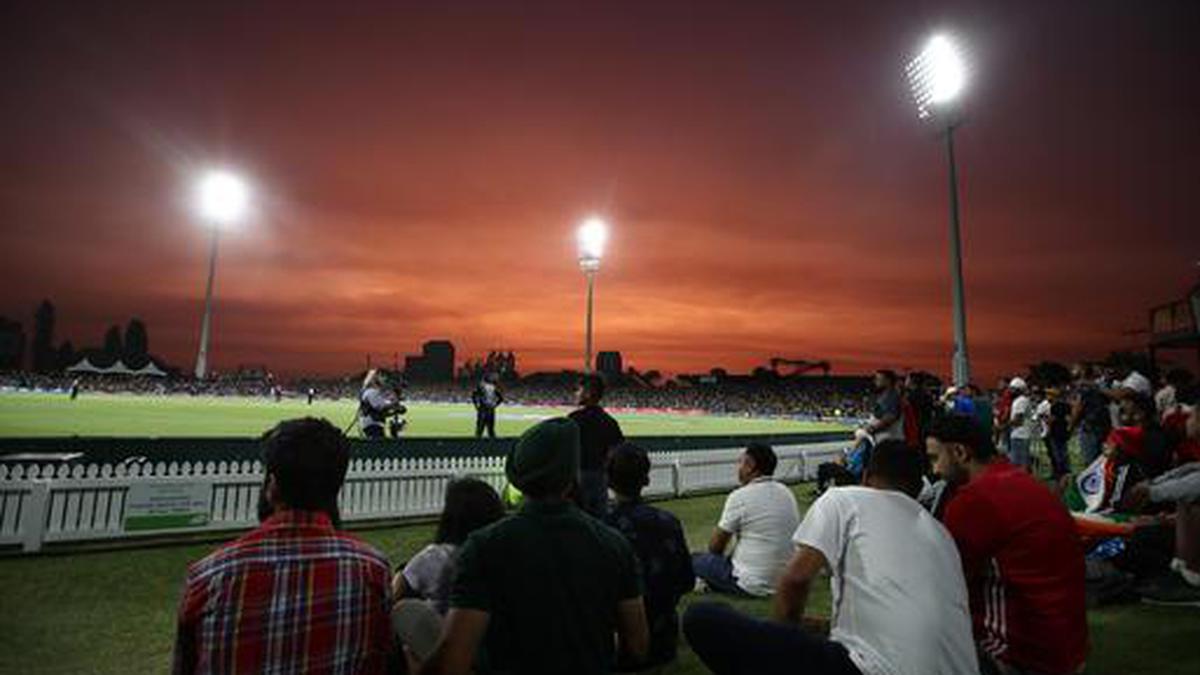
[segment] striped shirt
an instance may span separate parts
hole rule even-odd
[[[327,514],[303,511],[283,511],[264,521],[259,528],[222,547],[189,567],[179,611],[173,670],[176,674],[241,673],[385,673],[393,654],[390,620],[391,597],[388,562],[379,551],[351,536],[336,532]]]

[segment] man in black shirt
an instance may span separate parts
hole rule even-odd
[[[677,648],[679,624],[676,608],[681,597],[692,590],[695,584],[692,560],[680,521],[671,513],[648,505],[641,498],[642,489],[649,484],[650,461],[644,449],[630,443],[622,443],[612,450],[607,467],[608,482],[617,498],[604,522],[625,536],[637,555],[644,585],[643,597],[650,634],[649,655],[643,663],[618,663],[617,671],[638,670],[663,665],[675,659]]]
[[[472,401],[477,413],[476,419],[475,438],[481,438],[485,432],[491,438],[496,438],[495,424],[496,418],[496,408],[504,402],[504,397],[496,381],[496,376],[492,373],[488,373],[481,381],[472,393]]]
[[[1057,480],[1062,476],[1070,473],[1070,466],[1068,452],[1068,445],[1070,436],[1069,421],[1071,409],[1057,389],[1048,389],[1047,398],[1051,403],[1046,440],[1052,465],[1053,478]]]
[[[579,408],[568,415],[579,426],[581,438],[581,456],[577,495],[580,506],[588,513],[601,518],[607,513],[608,492],[605,468],[610,450],[625,440],[618,422],[599,406],[604,394],[604,383],[601,377],[595,374],[587,374],[582,377],[576,393]]]

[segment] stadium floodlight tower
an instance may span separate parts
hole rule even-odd
[[[579,228],[577,234],[578,254],[579,264],[587,279],[586,324],[584,373],[593,373],[592,357],[593,353],[593,300],[595,275],[598,271],[608,235],[608,225],[599,217],[590,217]]]
[[[220,230],[235,228],[243,221],[249,211],[250,193],[248,185],[239,175],[227,170],[211,170],[200,176],[195,189],[195,207],[200,219],[210,228],[211,242],[204,311],[201,327],[200,340],[194,374],[197,379],[204,379],[207,374],[207,360],[215,270]]]
[[[961,120],[959,103],[967,83],[968,67],[962,51],[952,38],[944,34],[936,34],[929,39],[920,53],[907,65],[906,72],[915,101],[919,118],[934,123],[944,134],[948,164],[951,269],[952,281],[954,334],[953,381],[956,386],[966,385],[970,378],[962,268],[957,177],[953,138],[955,129]]]

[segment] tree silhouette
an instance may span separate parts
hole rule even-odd
[[[23,366],[26,343],[26,338],[22,324],[18,321],[11,320],[0,316],[0,370],[18,370]]]
[[[33,370],[38,373],[48,373],[56,370],[57,362],[57,355],[53,345],[53,341],[55,318],[55,306],[47,300],[43,300],[35,312],[34,317],[35,326],[32,347]]]
[[[103,350],[108,357],[115,359],[121,358],[123,354],[121,330],[118,325],[112,325],[105,334]]]
[[[1029,379],[1033,382],[1043,386],[1057,387],[1069,384],[1072,379],[1070,369],[1064,364],[1053,361],[1043,361],[1029,366]]]
[[[126,363],[137,367],[143,365],[148,359],[148,334],[144,322],[138,318],[134,318],[129,321],[124,334],[124,359]]]
[[[72,342],[66,339],[59,347],[56,352],[57,370],[64,370],[75,362],[75,351]]]

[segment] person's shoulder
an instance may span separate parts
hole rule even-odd
[[[647,522],[652,522],[664,529],[682,528],[680,520],[672,513],[666,510],[655,507],[644,503],[640,503],[637,509],[638,518]]]
[[[385,554],[374,546],[352,534],[342,531],[337,531],[329,537],[332,543],[344,555],[354,556],[362,563],[371,567],[381,568],[386,572],[390,572],[390,564]]]

